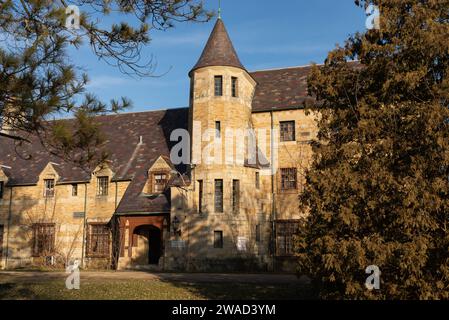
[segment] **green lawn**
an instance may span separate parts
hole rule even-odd
[[[37,283],[14,283],[6,281],[0,284],[0,299],[27,299],[70,300],[78,299],[87,300],[177,300],[234,299],[238,300],[243,299],[311,299],[310,292],[306,287],[297,285],[267,285],[216,283],[188,283],[147,280],[88,280],[82,281],[80,290],[66,290],[64,280],[53,280]]]

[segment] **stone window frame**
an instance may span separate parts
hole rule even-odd
[[[87,257],[92,258],[107,258],[110,256],[111,248],[111,231],[107,223],[89,223],[88,226],[87,240],[86,245],[86,249]],[[100,249],[93,251],[93,243],[96,243]],[[98,228],[100,230],[94,230]]]
[[[201,215],[203,213],[204,195],[204,181],[202,180],[198,180],[198,211]]]
[[[56,227],[55,223],[36,223],[32,225],[33,233],[33,257],[41,257],[51,255],[55,252],[55,243]]]
[[[255,188],[258,190],[260,190],[260,174],[259,172],[255,172]]]
[[[231,196],[232,202],[232,211],[234,214],[238,214],[240,211],[240,180],[236,179],[233,179],[232,182],[232,198]]]
[[[289,168],[280,168],[279,171],[279,187],[282,192],[294,192],[298,191],[298,169],[293,167]]]
[[[3,257],[3,246],[4,230],[4,225],[2,224],[0,224],[0,261]]]
[[[223,75],[215,75],[214,78],[214,96],[217,97],[223,97],[224,91],[223,89],[224,85],[224,79]]]
[[[214,208],[215,213],[224,213],[224,180],[222,179],[215,179],[214,182]],[[218,187],[221,182],[221,189],[217,188]]]
[[[109,176],[98,176],[97,179],[97,191],[96,193],[97,197],[105,197],[109,195]]]
[[[295,255],[294,248],[294,237],[299,234],[300,220],[277,220],[275,223],[275,252],[277,257],[290,257]]]
[[[76,184],[71,184],[71,189],[72,187],[71,193],[72,197],[78,197],[79,193],[78,194],[79,190],[79,187],[78,189],[79,184],[78,184],[74,183]]]
[[[224,247],[224,235],[222,230],[215,230],[214,233],[214,248],[217,249],[223,249]]]
[[[157,194],[162,194],[165,190],[167,187],[170,177],[169,172],[165,170],[161,170],[159,171],[155,171],[150,173],[151,177],[151,192]],[[165,176],[165,180],[156,178],[158,176],[162,177]]]
[[[293,119],[288,121],[280,121],[280,132],[279,130],[280,136],[280,141],[283,142],[292,142],[296,141],[296,123]]]
[[[235,98],[238,98],[239,96],[239,78],[234,76],[232,76],[231,79],[231,96]]]
[[[55,195],[55,188],[56,184],[55,183],[55,179],[44,179],[44,190],[43,194],[44,198],[53,198]]]

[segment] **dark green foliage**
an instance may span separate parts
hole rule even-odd
[[[348,39],[344,47],[336,49],[329,54],[324,66],[315,68],[309,79],[309,90],[319,101],[308,109],[322,114],[319,124],[319,142],[314,143],[315,156],[313,166],[308,173],[306,190],[301,199],[310,214],[299,242],[299,272],[310,276],[323,298],[380,299],[449,299],[449,60],[449,2],[444,0],[411,1],[383,0],[379,1],[357,1],[362,8],[371,3],[378,5],[381,13],[380,30],[371,30]],[[381,290],[368,291],[365,287],[365,267],[376,264],[381,270]],[[363,66],[347,62],[358,59]]]
[[[39,137],[41,143],[52,153],[83,166],[102,162],[106,155],[94,150],[100,147],[103,141],[101,133],[93,121],[93,116],[121,110],[130,106],[130,101],[123,98],[108,105],[100,102],[92,95],[85,93],[85,86],[88,81],[87,75],[78,73],[79,68],[71,63],[67,50],[71,47],[78,48],[84,43],[88,44],[100,60],[117,67],[125,73],[140,76],[148,76],[154,73],[154,65],[152,60],[146,61],[141,55],[142,48],[150,42],[149,33],[151,29],[165,30],[172,27],[175,22],[194,21],[207,21],[212,15],[203,8],[203,1],[195,0],[131,1],[89,0],[78,0],[67,2],[63,0],[52,1],[46,0],[0,0],[0,136],[15,140],[18,145],[29,143],[29,136]],[[80,29],[66,29],[66,9],[69,4],[78,6],[80,11]],[[99,23],[112,12],[130,22],[117,23],[107,27]],[[64,121],[49,126],[48,121],[65,114],[75,115],[75,119],[70,129]]]

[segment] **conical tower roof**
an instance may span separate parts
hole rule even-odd
[[[212,66],[229,66],[246,70],[240,61],[230,38],[228,34],[222,19],[218,19],[199,60],[190,72],[190,74],[194,71],[200,68]]]

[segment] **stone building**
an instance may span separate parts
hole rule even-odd
[[[291,270],[294,266],[293,238],[299,226],[299,220],[304,213],[300,211],[298,198],[304,182],[304,172],[312,158],[310,143],[316,136],[315,115],[305,115],[304,103],[308,99],[306,81],[310,66],[250,72],[241,63],[221,19],[218,19],[200,59],[190,72],[191,86],[189,108],[103,116],[96,118],[107,138],[106,147],[110,155],[107,161],[89,173],[50,155],[36,140],[28,148],[32,158],[27,160],[20,156],[10,140],[0,137],[0,267],[9,269],[37,265],[61,266],[77,259],[87,268],[100,268],[199,271],[270,271]],[[180,152],[171,152],[180,144],[182,132],[188,132],[190,144]],[[173,154],[183,156],[184,162],[174,163]],[[240,135],[244,136],[243,144],[237,143]],[[251,142],[256,142],[255,151]]]

